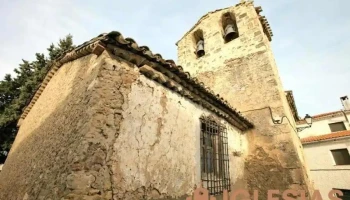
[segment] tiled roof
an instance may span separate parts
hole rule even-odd
[[[78,46],[74,49],[72,51],[66,52],[53,62],[47,75],[21,116],[22,121],[25,118],[43,91],[50,80],[61,66],[66,63],[87,55],[93,53],[99,55],[106,49],[118,56],[136,65],[145,76],[180,94],[181,95],[217,114],[241,130],[246,130],[253,127],[253,124],[244,117],[225,100],[219,95],[214,94],[212,90],[183,70],[182,66],[177,66],[173,60],[164,60],[160,54],[155,54],[146,46],[140,46],[131,38],[124,38],[118,31],[113,31],[107,34],[102,34]]]
[[[314,115],[313,118],[319,118],[328,116],[332,116],[338,114],[342,113],[340,112],[342,111],[333,111],[335,112],[321,113],[323,114]]]
[[[335,111],[333,112],[329,112],[316,115],[312,116],[313,120],[321,120],[334,117],[342,116],[343,114],[343,111]],[[296,122],[298,124],[304,124],[306,123],[305,120],[301,120]],[[345,110],[347,111],[344,111],[346,114],[350,114],[350,110]]]
[[[294,119],[294,120],[298,121],[299,119],[298,113],[295,102],[294,96],[292,91],[290,90],[286,91],[285,92],[285,93],[289,106],[292,111]]]
[[[263,11],[261,7],[262,6],[257,6],[259,7],[255,7],[255,9],[258,15],[259,15],[259,19],[263,27],[264,31],[267,36],[270,42],[272,39],[273,33],[272,31],[269,23],[265,16],[261,16],[260,13],[261,12]]]
[[[303,144],[312,143],[319,141],[321,141],[333,139],[349,136],[350,136],[350,130],[346,130],[344,131],[340,131],[328,134],[316,136],[313,136],[301,139],[301,141]]]

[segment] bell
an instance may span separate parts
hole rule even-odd
[[[197,43],[197,48],[196,52],[198,57],[200,57],[204,55],[205,54],[204,47],[204,41],[203,40],[199,40]]]
[[[236,37],[237,37],[237,33],[233,24],[228,24],[225,28],[225,39],[226,41],[230,41]]]

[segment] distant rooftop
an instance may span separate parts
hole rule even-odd
[[[328,134],[316,136],[313,136],[301,139],[302,144],[314,143],[316,142],[325,141],[329,140],[342,138],[346,137],[350,137],[350,130],[346,130],[344,131],[340,131]]]
[[[323,113],[312,116],[313,120],[318,120],[329,119],[329,118],[342,116],[343,114],[343,111],[340,110],[339,111],[335,111],[331,112]],[[301,120],[296,122],[298,123],[296,124],[304,124],[306,123],[305,120]],[[350,114],[350,110],[345,110],[347,111],[344,111],[346,114]]]

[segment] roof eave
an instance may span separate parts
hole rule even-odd
[[[312,144],[316,143],[325,142],[335,141],[345,139],[350,139],[350,136],[342,136],[344,137],[339,137],[333,138],[322,140],[318,140],[307,142],[302,142],[302,145]]]
[[[44,80],[27,106],[25,108],[20,118],[18,125],[23,121],[43,91],[50,80],[55,74],[60,67],[66,63],[87,55],[93,53],[98,55],[102,53],[104,49],[108,49],[113,53],[122,58],[134,64],[140,68],[146,64],[150,65],[152,70],[156,71],[160,74],[163,74],[168,82],[161,84],[170,89],[175,91],[196,103],[198,103],[222,117],[237,126],[240,130],[244,131],[254,127],[254,125],[247,119],[238,113],[228,102],[218,95],[215,94],[211,89],[207,87],[201,82],[194,78],[187,72],[185,72],[181,66],[177,66],[173,60],[164,60],[160,54],[153,54],[148,47],[144,46],[139,47],[137,43],[131,38],[124,38],[118,31],[113,31],[107,34],[102,34],[95,38],[78,46],[71,51],[66,53],[54,61],[50,67],[50,69]],[[182,89],[174,89],[175,84],[181,85],[181,88],[185,88],[188,92],[183,92]]]

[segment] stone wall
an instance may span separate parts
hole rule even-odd
[[[112,181],[111,157],[113,157],[113,144],[119,132],[119,124],[122,118],[121,109],[124,97],[129,93],[131,85],[139,74],[127,65],[116,58],[111,59],[106,51],[101,56],[89,55],[62,66],[51,80],[34,106],[22,124],[8,158],[0,175],[0,199],[16,200],[21,199],[25,200],[36,199],[112,199],[113,192]]]
[[[178,48],[178,64],[184,67],[192,75],[196,75],[203,72],[211,71],[219,65],[223,64],[226,60],[231,59],[238,58],[270,48],[270,44],[267,37],[264,33],[256,12],[252,4],[243,4],[238,6],[228,8],[209,13],[201,18],[191,31],[187,32],[177,44]],[[225,43],[223,36],[223,28],[221,25],[221,18],[223,14],[231,11],[236,16],[239,35],[239,37],[229,42]],[[195,53],[196,49],[196,45],[194,37],[194,32],[199,29],[203,31],[205,47],[204,47],[206,54],[198,59]]]
[[[191,194],[195,186],[199,184],[201,180],[200,173],[200,122],[199,118],[203,115],[214,115],[200,106],[155,82],[149,79],[144,76],[140,76],[132,85],[131,92],[128,96],[123,106],[123,120],[120,127],[120,134],[114,145],[116,154],[114,167],[116,194],[115,199],[140,199],[144,198],[165,199],[184,197],[185,194]],[[231,184],[235,184],[243,175],[244,163],[242,157],[234,156],[234,152],[240,152],[246,154],[247,147],[246,136],[241,134],[238,130],[221,120],[226,126],[228,130]]]
[[[289,188],[296,189],[310,189],[307,172],[305,168],[302,147],[295,128],[295,123],[287,102],[269,41],[264,32],[258,16],[252,3],[243,3],[236,6],[212,12],[201,18],[197,25],[178,42],[178,61],[184,68],[226,99],[255,125],[255,129],[249,132],[250,154],[246,159],[244,180],[248,189],[257,189],[265,195],[268,189],[277,189],[284,190]],[[237,25],[239,33],[239,37],[225,44],[220,23],[221,17],[226,12],[234,13],[237,20]],[[199,58],[195,55],[195,44],[193,34],[198,29],[203,30],[206,55]],[[268,106],[272,111],[273,119],[283,120],[283,124],[273,124]]]
[[[190,194],[200,182],[200,115],[210,115],[216,117],[213,113],[142,75],[136,66],[105,51],[100,56],[90,55],[68,63],[62,66],[51,80],[32,109],[22,123],[11,152],[0,175],[0,199],[44,199],[94,199],[159,199],[180,198]],[[246,136],[225,121],[219,119],[228,129],[231,184],[236,186],[242,178],[244,169],[244,161],[242,156],[247,154],[248,145]]]

